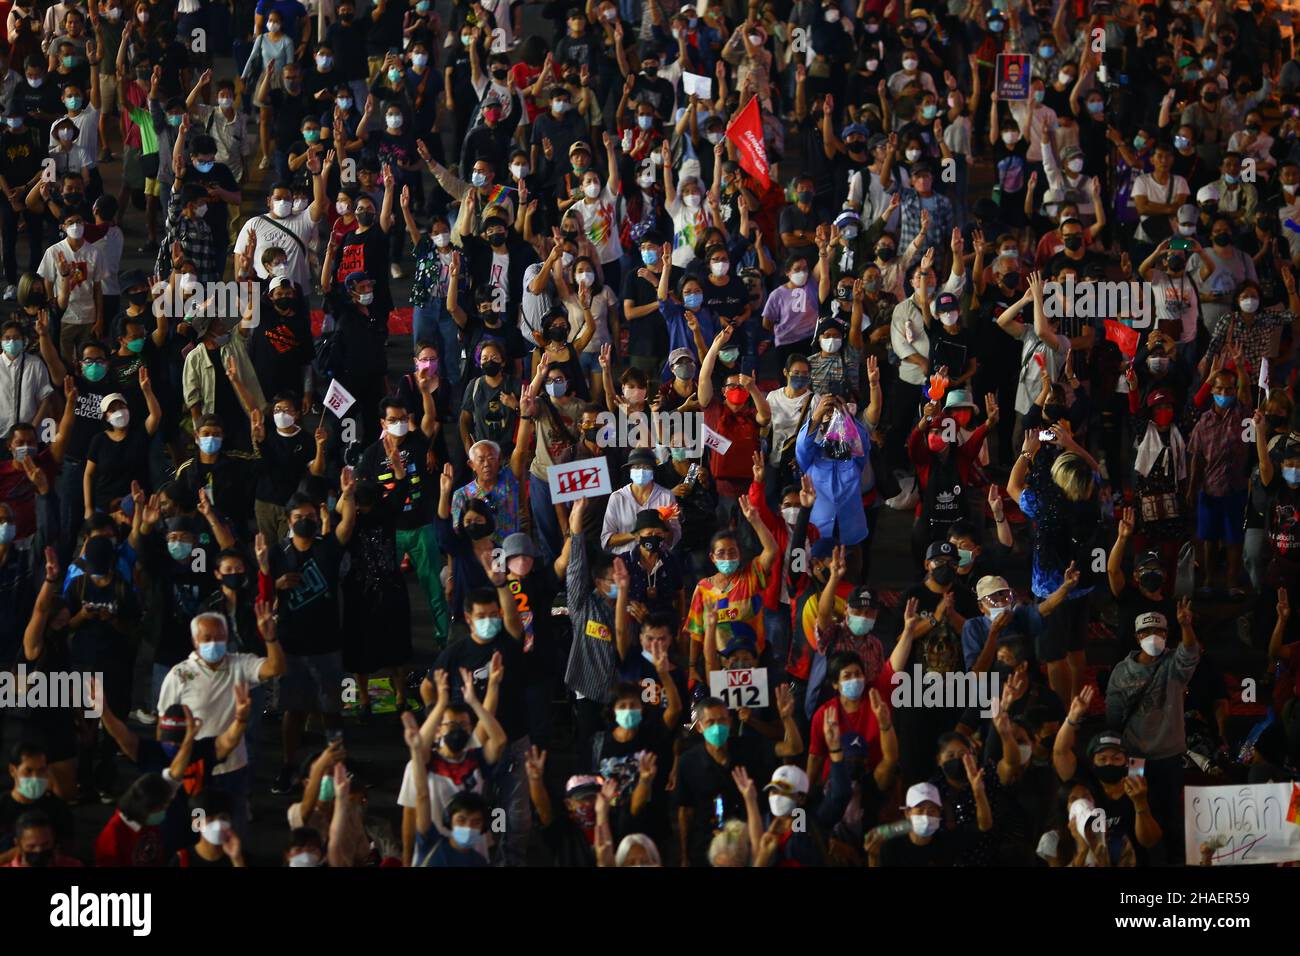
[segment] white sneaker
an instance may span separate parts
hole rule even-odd
[[[14,285],[10,285],[6,284],[3,294],[3,301],[13,301],[16,297],[17,287]]]
[[[888,506],[896,510],[905,511],[912,509],[920,499],[917,487],[917,482],[915,476],[909,476],[901,480],[899,493],[885,502]]]
[[[399,264],[393,263],[390,267],[390,277],[394,279],[399,279],[403,278],[403,271]]]
[[[130,719],[147,726],[153,726],[157,720],[157,716],[138,708],[130,712]]]

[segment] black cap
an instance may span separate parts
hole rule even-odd
[[[667,526],[660,512],[654,508],[647,508],[637,513],[633,531],[651,530],[668,531]]]
[[[860,585],[848,596],[847,607],[857,609],[875,609],[879,607],[879,602],[874,592],[867,585]]]
[[[925,560],[928,561],[941,558],[946,558],[956,561],[958,558],[957,550],[953,544],[946,540],[932,542],[927,549],[925,555]]]
[[[627,467],[644,467],[655,468],[658,463],[653,452],[650,449],[638,448],[629,455],[626,463]]]
[[[119,280],[119,285],[122,290],[127,290],[140,285],[148,287],[150,280],[149,276],[143,269],[134,269],[121,273]]]

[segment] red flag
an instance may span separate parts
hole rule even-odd
[[[739,165],[760,184],[765,193],[771,185],[768,161],[764,141],[760,111],[755,95],[732,121],[727,128],[726,135],[737,148]]]
[[[1137,350],[1139,335],[1136,331],[1120,322],[1115,320],[1108,319],[1104,321],[1106,339],[1115,342],[1122,353],[1130,359],[1134,357]]]

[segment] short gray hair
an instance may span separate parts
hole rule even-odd
[[[648,861],[651,865],[658,866],[662,865],[660,854],[653,840],[647,835],[640,833],[633,833],[624,837],[620,843],[616,853],[616,865],[621,867],[625,865],[631,850],[634,846],[640,846],[645,853]]]
[[[219,625],[223,631],[228,635],[228,627],[224,615],[218,612],[205,612],[197,615],[191,620],[190,628],[192,639],[198,641],[202,628],[201,622],[206,621],[211,621]]]
[[[708,851],[708,861],[711,866],[749,866],[750,846],[747,824],[741,820],[727,820],[723,827],[713,838]]]

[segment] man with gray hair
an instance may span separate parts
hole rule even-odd
[[[235,719],[236,685],[254,686],[283,674],[286,666],[285,654],[277,638],[274,610],[270,602],[258,601],[255,608],[259,633],[266,645],[266,658],[250,653],[228,653],[228,632],[225,617],[216,611],[197,614],[190,624],[194,650],[188,658],[174,666],[163,681],[156,710],[160,715],[174,704],[185,704],[201,724],[198,739],[220,735]],[[248,796],[251,780],[245,741],[241,738],[236,748],[213,770],[212,785],[231,794],[235,802],[233,817],[237,833],[242,837],[249,818]]]

